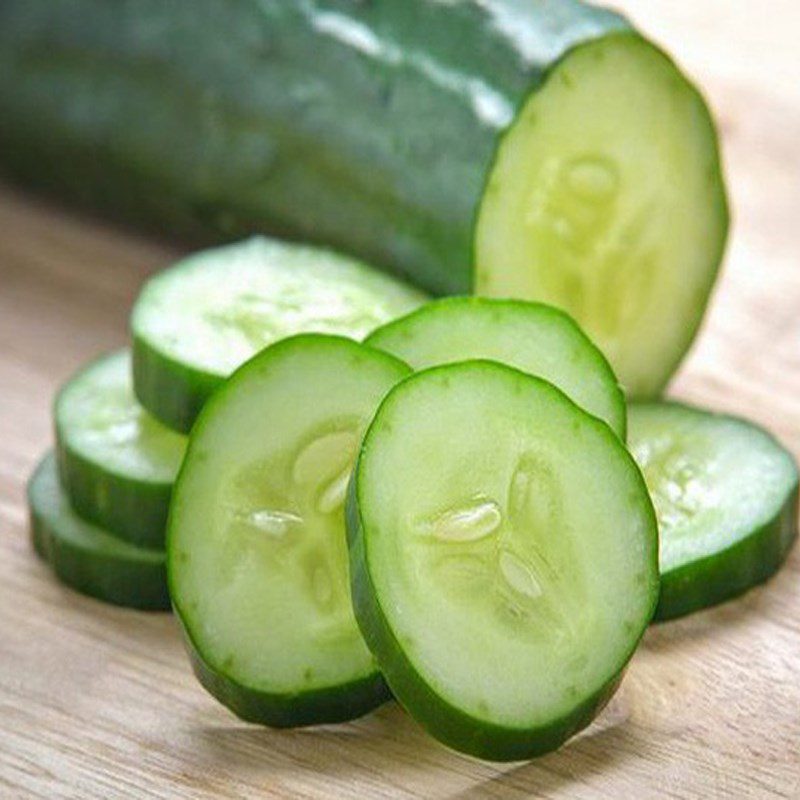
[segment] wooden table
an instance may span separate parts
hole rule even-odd
[[[651,629],[610,707],[588,731],[554,754],[528,764],[497,767],[451,754],[430,740],[393,704],[347,726],[275,733],[238,722],[204,692],[190,674],[173,618],[114,609],[60,587],[30,549],[22,487],[35,462],[52,440],[50,410],[54,389],[84,359],[125,342],[127,311],[143,279],[177,254],[173,249],[4,189],[0,191],[0,797],[56,798],[303,797],[599,798],[800,798],[800,546],[774,581],[723,607]],[[800,63],[796,42],[800,19],[795,0],[631,0],[622,4],[702,81],[721,122],[736,216],[732,248],[702,336],[673,386],[672,394],[748,415],[771,429],[800,455]]]

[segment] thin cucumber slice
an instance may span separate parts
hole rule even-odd
[[[433,368],[410,376],[388,394],[365,435],[347,501],[353,604],[360,628],[394,695],[432,734],[450,747],[490,760],[517,760],[545,753],[588,724],[611,695],[653,613],[658,594],[657,531],[654,511],[641,474],[623,444],[607,425],[583,411],[548,382],[492,361],[473,361]]]
[[[83,369],[60,390],[55,403],[55,423],[60,478],[74,508],[81,516],[123,539],[144,547],[163,548],[171,490],[186,447],[186,439],[162,425],[144,410],[133,395],[130,354],[126,349],[103,357]]]
[[[475,237],[476,292],[483,295],[534,299],[562,306],[576,319],[607,356],[630,396],[651,397],[660,393],[695,336],[720,263],[727,234],[728,214],[714,126],[702,98],[665,54],[632,32],[621,32],[576,47],[551,70],[542,89],[529,97],[500,143],[479,211]]]
[[[660,529],[661,594],[655,618],[670,619],[724,601],[769,578],[781,566],[798,534],[798,472],[795,460],[771,435],[749,422],[733,416],[715,414],[676,402],[633,404],[629,411],[629,447],[642,469],[656,507]]]
[[[186,434],[205,401],[231,372],[264,347],[287,336],[308,331],[343,335],[360,339],[377,326],[422,304],[425,294],[358,261],[321,249],[257,237],[247,241],[195,254],[147,281],[134,307],[132,318],[135,393],[144,407],[165,424]]]
[[[280,727],[340,721],[362,715],[389,698],[386,687],[354,620],[348,585],[348,563],[343,504],[352,465],[363,432],[384,394],[411,369],[392,356],[341,337],[308,333],[289,338],[267,348],[238,370],[210,400],[193,429],[187,454],[175,488],[168,533],[168,573],[173,604],[184,627],[195,671],[204,687],[244,720]]]
[[[626,425],[625,399],[612,370],[604,356],[567,314],[551,306],[523,301],[462,297],[454,297],[432,302],[399,319],[382,326],[367,337],[366,343],[391,353],[417,369],[470,359],[488,359],[498,361],[547,380],[559,388],[581,407],[603,420],[624,440]]]
[[[141,548],[120,540],[100,528],[85,521],[76,514],[59,482],[55,455],[50,453],[40,463],[28,484],[28,499],[31,522],[31,532],[34,548],[51,566],[60,581],[82,593],[113,604],[144,610],[168,610],[170,606],[166,578],[164,551]]]

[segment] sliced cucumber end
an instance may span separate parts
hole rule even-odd
[[[475,289],[478,294],[541,300],[565,308],[605,352],[630,397],[655,396],[665,385],[697,332],[723,253],[727,233],[728,211],[714,127],[703,99],[665,54],[633,32],[617,32],[574,48],[551,70],[543,87],[531,94],[500,143],[478,214],[475,238]]]

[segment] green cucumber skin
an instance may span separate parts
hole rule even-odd
[[[204,659],[194,644],[190,632],[181,619],[181,625],[193,672],[203,687],[214,697],[243,721],[278,728],[291,728],[348,721],[367,714],[392,698],[382,677],[378,674],[370,676],[343,686],[300,693],[295,695],[278,695],[251,688],[218,671]]]
[[[144,338],[134,332],[132,338],[132,365],[134,394],[141,405],[166,426],[177,432],[188,435],[201,410],[214,391],[224,381],[220,377],[188,366],[161,353]]]
[[[394,271],[435,293],[466,293],[472,288],[473,227],[495,151],[523,101],[541,86],[550,68],[573,46],[630,27],[620,15],[573,0],[546,0],[443,3],[439,0],[374,0],[370,4],[331,0],[141,0],[137,2],[6,0],[0,7],[0,115],[9,122],[0,128],[0,160],[8,174],[129,220],[192,237],[232,239],[254,230],[323,242]]]
[[[28,485],[30,525],[32,543],[35,550],[49,564],[61,582],[81,593],[111,604],[146,611],[170,611],[170,599],[168,594],[165,555],[157,551],[148,553],[136,561],[117,557],[110,553],[88,550],[58,535],[47,515],[39,510],[32,501],[32,485],[43,469],[49,469],[49,459],[45,459],[33,475]]]
[[[72,506],[80,516],[124,540],[141,547],[157,549],[163,549],[165,545],[165,532],[172,484],[150,483],[135,480],[109,472],[70,448],[58,434],[56,450],[60,480],[69,497]]]
[[[418,722],[438,740],[453,749],[485,760],[503,762],[526,760],[552,752],[594,720],[619,687],[638,641],[625,656],[616,674],[569,713],[535,730],[509,728],[477,719],[450,704],[437,694],[416,672],[394,635],[384,614],[367,566],[364,531],[359,505],[357,476],[364,442],[357,459],[348,488],[345,511],[349,556],[351,591],[356,618],[363,637],[372,652],[381,655],[379,665],[389,689],[402,705],[401,697],[411,697],[416,708],[427,708],[425,718],[414,715]],[[589,417],[617,443],[618,437],[605,422]],[[653,584],[651,592],[650,617],[654,614],[658,597],[658,586]],[[562,392],[542,379],[531,378],[550,387],[574,405]],[[653,558],[657,572],[658,547],[653,545]],[[655,512],[651,507],[653,531],[657,531]],[[506,365],[507,370],[530,376]],[[429,371],[448,368],[432,367]],[[402,385],[402,380],[391,392]]]

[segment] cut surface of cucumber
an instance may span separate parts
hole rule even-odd
[[[429,369],[410,376],[387,395],[364,437],[348,498],[348,525],[354,605],[358,623],[395,696],[432,734],[451,747],[486,759],[517,760],[548,752],[590,721],[610,696],[651,617],[658,593],[656,518],[641,473],[615,433],[545,381],[490,361],[473,361]]]
[[[633,404],[630,408],[630,449],[643,471],[657,511],[660,529],[661,595],[655,617],[669,619],[724,601],[767,579],[780,567],[797,535],[798,495],[798,469],[792,456],[767,432],[741,418],[708,412],[675,402]]]
[[[210,400],[195,426],[174,493],[168,533],[168,569],[172,601],[185,630],[196,673],[206,688],[240,717],[275,727],[338,721],[362,715],[388,698],[387,689],[354,620],[349,590],[344,500],[352,465],[363,432],[384,394],[411,369],[390,355],[341,337],[309,333],[275,343],[238,370]]]
[[[257,237],[249,240],[196,254],[151,278],[141,292],[132,314],[135,392],[145,408],[173,429],[186,433],[209,395],[233,370],[265,346],[290,335],[308,331],[337,334],[360,338],[377,326],[418,306],[426,298],[417,290],[352,259],[321,249]]]
[[[142,408],[133,395],[130,353],[126,350],[104,356],[84,368],[68,381],[58,394],[55,404],[56,433],[60,478],[73,506],[81,516],[123,539],[145,547],[163,547],[171,489],[185,450],[186,439],[161,424]]]
[[[663,388],[691,342],[700,323],[724,248],[728,215],[713,124],[701,97],[663,53],[633,33],[617,33],[578,47],[551,70],[542,89],[529,98],[500,143],[479,212],[475,238],[476,290],[479,294],[540,300],[565,308],[603,350],[630,396],[652,397]]]
[[[378,328],[365,341],[400,358],[416,370],[469,359],[486,359],[498,361],[547,380],[563,391],[578,405],[606,422],[621,438],[625,438],[626,416],[625,399],[612,370],[602,354],[568,315],[556,308],[538,303],[483,298],[457,297],[431,302],[403,317]]]
[[[39,465],[28,484],[28,500],[31,522],[31,534],[35,549],[50,565],[60,581],[82,593],[113,604],[144,610],[168,610],[170,606],[166,577],[164,551],[141,548],[120,540],[98,527],[84,520],[76,514],[59,482],[55,455],[49,453]]]

